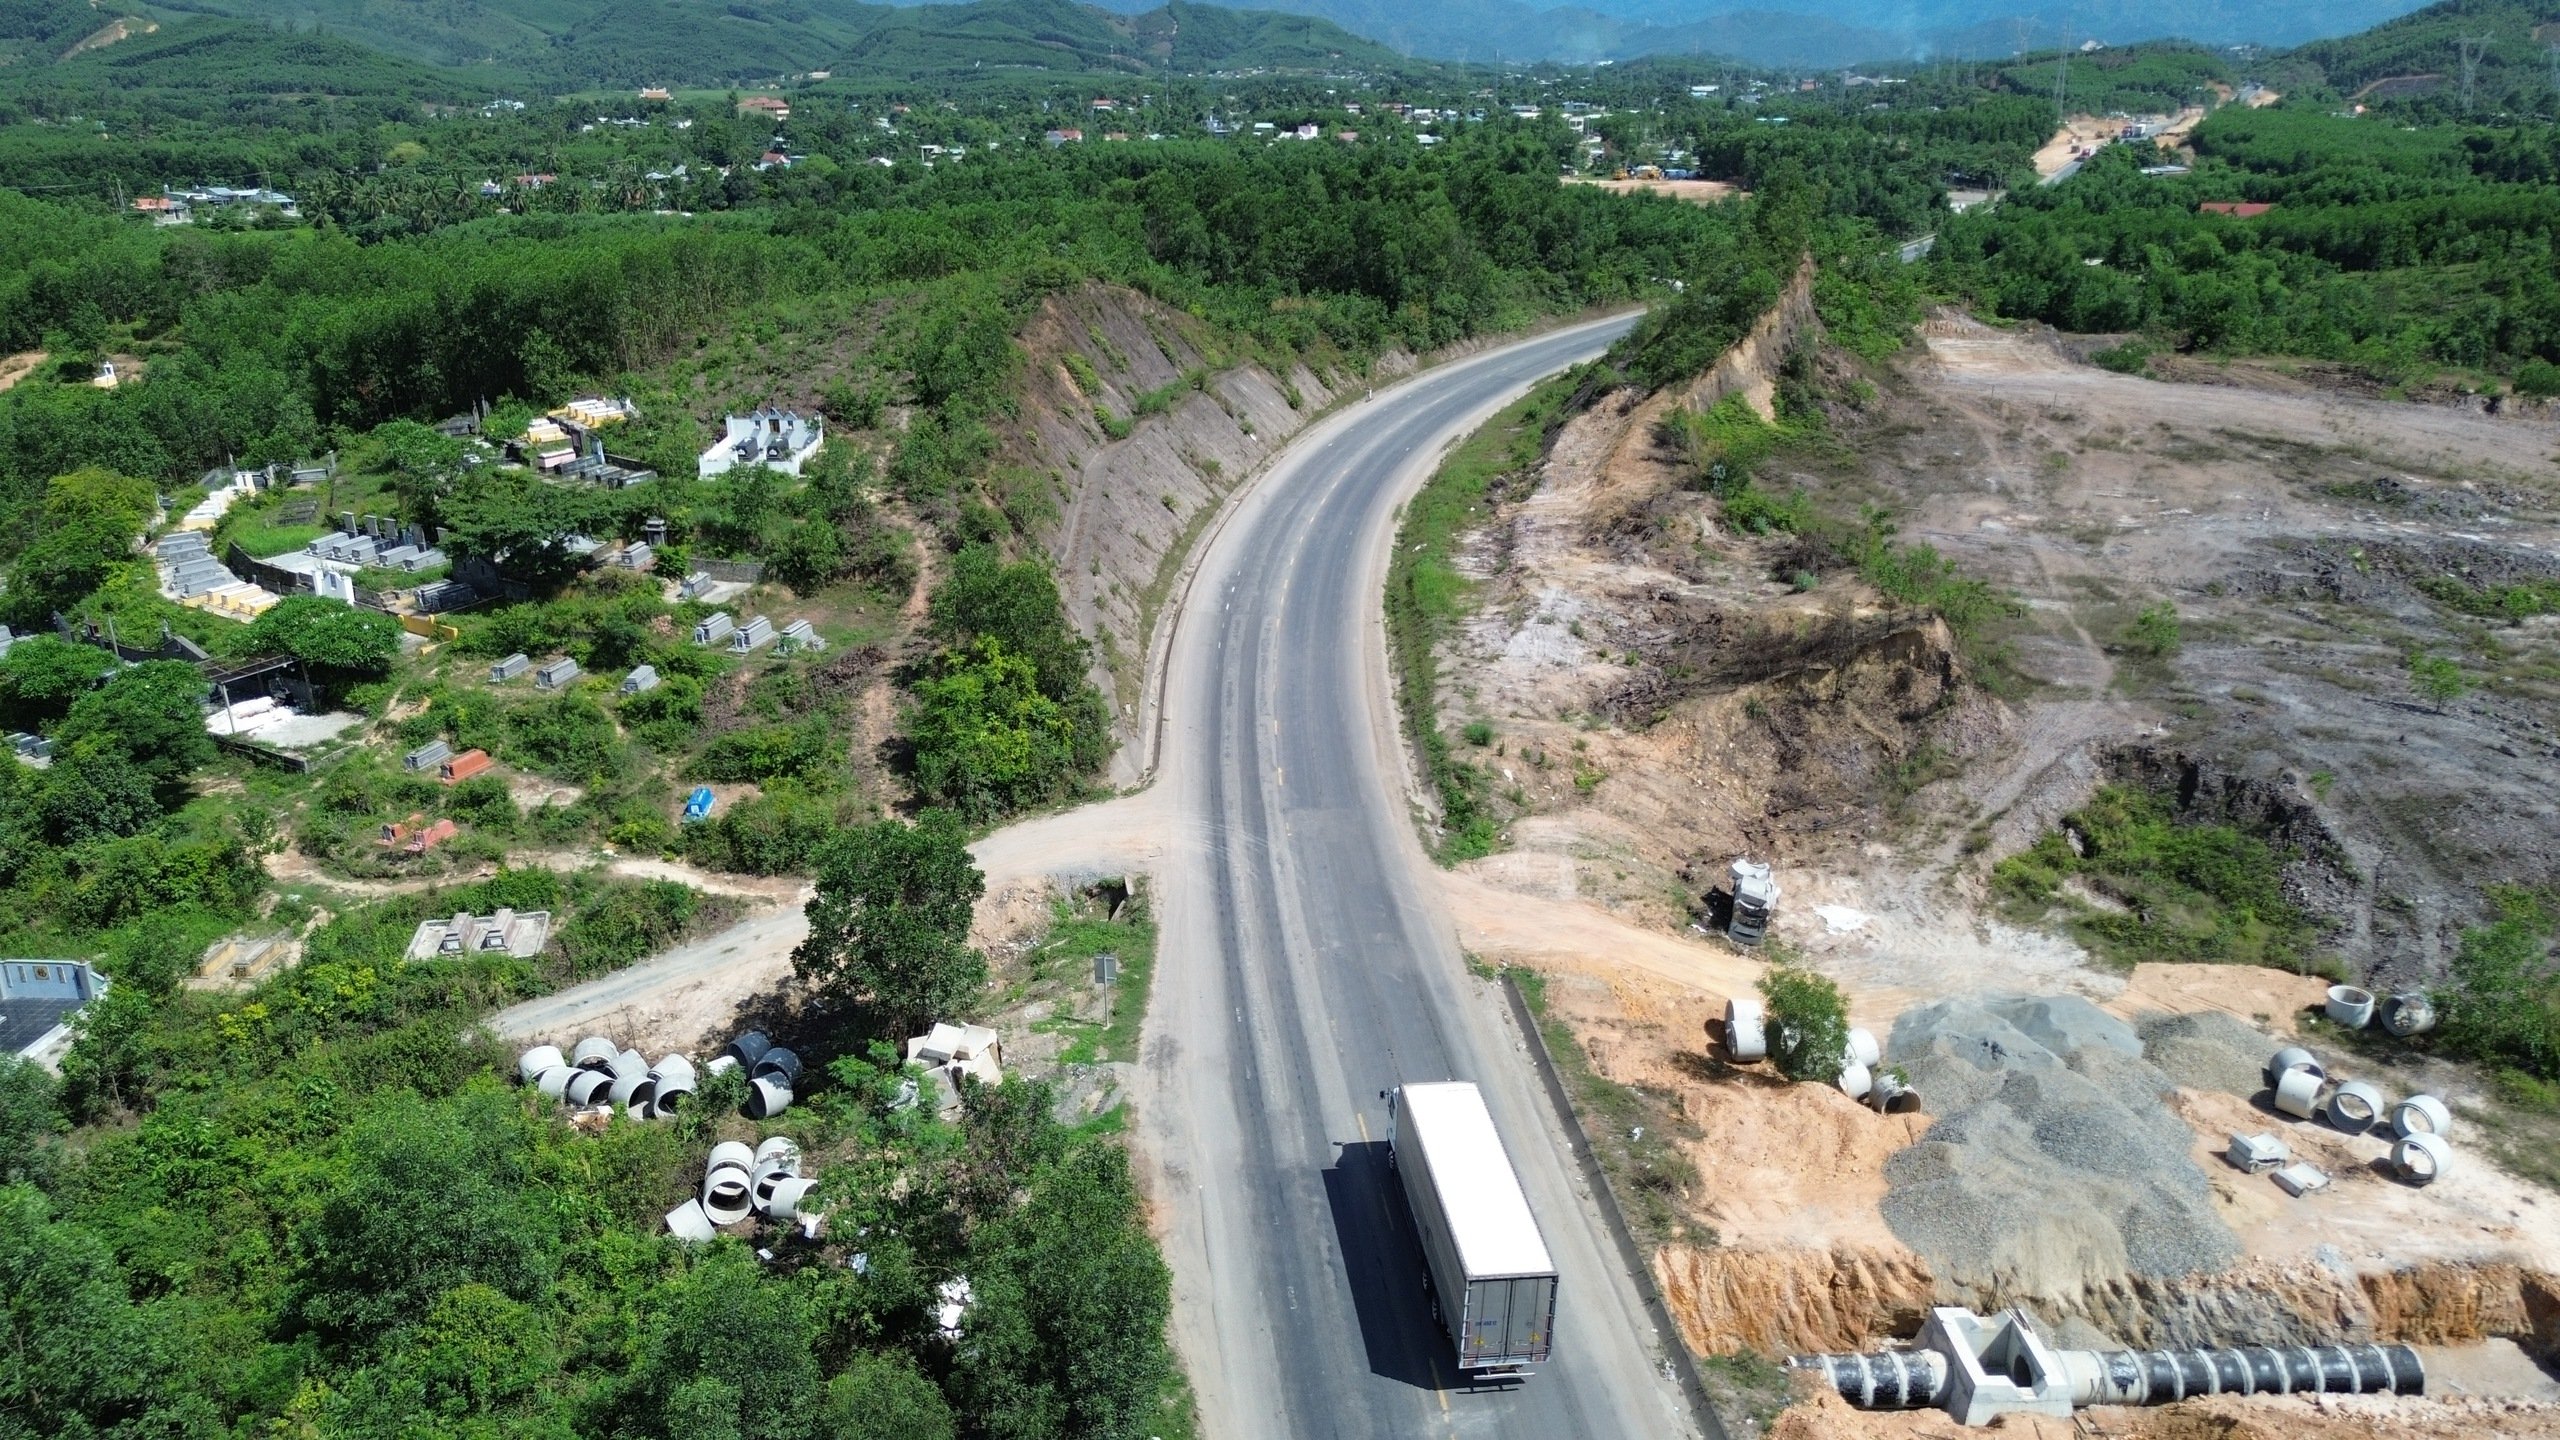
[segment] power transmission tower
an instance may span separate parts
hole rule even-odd
[[[2058,125],[2067,123],[2066,97],[2068,60],[2070,52],[2067,26],[2062,34],[2057,63],[2057,80],[2055,94]]]
[[[2467,114],[2473,110],[2475,103],[2477,69],[2492,36],[2458,36],[2461,69],[2460,98],[2462,110]]]

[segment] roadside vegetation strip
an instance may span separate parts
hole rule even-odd
[[[1662,1118],[1637,1092],[1598,1076],[1568,1025],[1547,1015],[1544,975],[1517,965],[1492,973],[1470,958],[1470,969],[1480,975],[1496,973],[1560,1122],[1567,1128],[1577,1160],[1622,1260],[1642,1296],[1666,1365],[1675,1376],[1701,1432],[1713,1440],[1726,1440],[1728,1431],[1655,1279],[1647,1248],[1664,1239],[1662,1224],[1654,1223],[1640,1241],[1619,1198],[1620,1185],[1632,1183],[1648,1196],[1648,1221],[1661,1222],[1669,1208],[1659,1191],[1695,1182],[1694,1170],[1662,1134]],[[1630,1117],[1653,1117],[1654,1134],[1646,1160],[1631,1164],[1630,1158],[1643,1144],[1645,1125],[1629,1123]],[[1614,1142],[1607,1150],[1595,1144],[1584,1118],[1586,1109]],[[1712,1245],[1717,1239],[1710,1229],[1697,1242]]]
[[[1438,649],[1470,611],[1474,586],[1457,568],[1456,554],[1467,537],[1494,516],[1499,501],[1524,493],[1582,375],[1572,370],[1542,383],[1461,443],[1405,507],[1389,567],[1385,612],[1402,722],[1440,805],[1442,833],[1432,848],[1444,864],[1480,857],[1495,848],[1498,826],[1489,806],[1490,779],[1483,770],[1454,756],[1437,714]]]

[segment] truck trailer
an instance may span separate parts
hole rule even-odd
[[[1477,1086],[1463,1081],[1403,1085],[1394,1095],[1390,1156],[1420,1237],[1435,1312],[1454,1343],[1459,1369],[1473,1378],[1519,1376],[1550,1357],[1557,1284],[1556,1270],[1521,1184]]]

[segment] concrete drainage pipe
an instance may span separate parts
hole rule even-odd
[[[654,1115],[662,1118],[677,1114],[693,1093],[694,1083],[690,1076],[657,1079],[653,1102]]]
[[[705,1179],[699,1204],[714,1225],[728,1225],[746,1219],[752,1210],[752,1184],[749,1172],[732,1164],[711,1168]]]
[[[763,1140],[753,1152],[756,1163],[777,1162],[785,1163],[795,1174],[803,1156],[795,1141],[786,1136],[776,1135]]]
[[[1864,1063],[1851,1062],[1844,1067],[1836,1081],[1839,1089],[1853,1100],[1864,1100],[1874,1087],[1874,1076]]]
[[[609,1092],[610,1100],[614,1107],[632,1114],[636,1118],[640,1117],[637,1098],[652,1086],[646,1071],[637,1074],[620,1076],[614,1079]]]
[[[2312,1119],[2318,1115],[2318,1100],[2324,1079],[2317,1069],[2297,1067],[2283,1071],[2276,1080],[2273,1100],[2274,1108],[2280,1112],[2297,1118]]]
[[[751,1202],[759,1214],[770,1212],[774,1194],[781,1184],[797,1178],[793,1166],[774,1161],[762,1162],[751,1174],[750,1181]]]
[[[715,1228],[699,1200],[689,1200],[666,1213],[665,1222],[669,1233],[677,1239],[687,1243],[706,1243],[717,1237]]]
[[[608,1039],[600,1036],[590,1036],[579,1041],[572,1052],[571,1063],[582,1069],[610,1069],[620,1049]]]
[[[725,1166],[745,1170],[751,1169],[755,1163],[755,1153],[741,1142],[727,1141],[716,1144],[709,1153],[706,1162],[706,1169],[717,1169]]]
[[[561,1100],[570,1081],[581,1072],[563,1064],[541,1072],[534,1080],[535,1089],[552,1100]]]
[[[745,1110],[749,1118],[762,1120],[775,1117],[787,1110],[793,1099],[793,1091],[789,1085],[771,1077],[763,1077],[752,1080]]]
[[[2438,1135],[2420,1131],[2396,1142],[2391,1154],[2392,1165],[2413,1186],[2425,1186],[2440,1178],[2449,1166],[2452,1156],[2451,1147]]]
[[[651,1071],[652,1075],[663,1083],[672,1079],[680,1078],[689,1083],[696,1079],[696,1070],[689,1057],[681,1054],[670,1054],[660,1058]]]
[[[551,1045],[541,1045],[526,1050],[519,1058],[519,1079],[524,1083],[530,1084],[547,1071],[565,1066],[567,1061],[559,1047]]]
[[[2361,988],[2347,985],[2333,985],[2327,991],[2325,1013],[2330,1020],[2350,1030],[2361,1030],[2371,1022],[2376,1006],[2374,994]]]
[[[1891,1071],[1878,1071],[1874,1073],[1873,1087],[1866,1098],[1867,1103],[1881,1114],[1915,1113],[1921,1109],[1922,1101],[1919,1093]]]
[[[1765,1007],[1758,999],[1739,997],[1728,1000],[1724,1024],[1725,1047],[1729,1058],[1737,1063],[1749,1063],[1765,1059],[1767,1052]]]
[[[1877,1040],[1872,1032],[1862,1028],[1850,1028],[1847,1033],[1847,1047],[1846,1058],[1850,1062],[1867,1068],[1871,1071],[1879,1065],[1881,1060],[1881,1050]]]
[[[753,1077],[777,1079],[787,1086],[795,1086],[803,1067],[797,1054],[786,1047],[774,1046],[766,1050],[753,1067]]]
[[[2387,1105],[2378,1087],[2362,1081],[2343,1082],[2330,1097],[2326,1109],[2327,1118],[2334,1127],[2349,1134],[2360,1134],[2370,1129],[2383,1115]]]
[[[2432,1002],[2424,993],[2412,991],[2395,994],[2382,1007],[2382,1026],[2393,1037],[2407,1038],[2432,1030],[2437,1022]]]
[[[618,1052],[610,1067],[617,1077],[646,1077],[650,1068],[646,1057],[636,1049],[628,1049]]]
[[[579,1071],[565,1084],[563,1097],[568,1104],[577,1107],[589,1106],[608,1093],[615,1080],[610,1072],[589,1069]]]
[[[2317,1079],[2326,1079],[2325,1070],[2309,1050],[2297,1046],[2289,1046],[2278,1051],[2261,1073],[2266,1083],[2272,1090],[2284,1074],[2294,1069],[2307,1069]]]
[[[2391,1108],[2390,1118],[2394,1131],[2401,1137],[2423,1134],[2449,1137],[2452,1121],[2448,1108],[2437,1096],[2422,1094],[2408,1097]]]
[[[792,1221],[800,1218],[803,1204],[818,1183],[815,1178],[792,1176],[781,1179],[773,1188],[768,1201],[768,1215],[776,1221]]]
[[[750,1030],[734,1038],[726,1048],[724,1054],[735,1063],[753,1067],[772,1046],[770,1038],[761,1030]]]

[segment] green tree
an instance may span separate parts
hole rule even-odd
[[[912,825],[886,820],[840,832],[820,854],[814,896],[806,908],[810,934],[794,952],[795,972],[832,1008],[850,1018],[861,1035],[899,1039],[935,1021],[967,1014],[986,978],[985,958],[966,943],[974,902],[984,893],[984,878],[968,853],[960,818],[946,811],[927,811]]]
[[[205,726],[204,702],[209,687],[196,667],[179,661],[148,661],[122,668],[101,687],[76,699],[56,733],[57,740],[72,747],[91,737],[120,750],[159,787],[171,785],[211,760],[215,750]]]
[[[0,604],[10,622],[25,630],[48,625],[56,612],[70,610],[102,586],[116,565],[133,561],[132,545],[153,512],[154,498],[149,484],[93,466],[57,477],[48,484],[34,533],[18,556]]]
[[[0,1434],[73,1437],[159,1432],[148,1420],[167,1379],[164,1351],[145,1314],[129,1302],[124,1280],[108,1247],[84,1229],[55,1220],[46,1197],[27,1185],[0,1186]]]
[[[987,1226],[972,1248],[973,1305],[952,1384],[959,1406],[998,1440],[1034,1440],[1065,1435],[1143,1440],[1171,1371],[1164,1333],[1169,1307],[1169,1273],[1148,1237],[1124,1150],[1084,1141],[1028,1179],[1016,1204]]]
[[[1034,559],[1006,563],[992,545],[966,547],[953,558],[950,573],[930,600],[930,633],[955,649],[989,637],[1033,665],[1042,695],[1062,701],[1084,683],[1091,663],[1090,646],[1068,623],[1056,583],[1047,567]]]
[[[956,1425],[943,1393],[906,1358],[896,1354],[856,1353],[843,1372],[828,1383],[817,1434],[825,1440],[953,1440]]]
[[[41,1181],[50,1174],[54,1139],[65,1128],[58,1102],[59,1085],[41,1065],[14,1055],[0,1056],[0,1185],[13,1186]]]
[[[480,1088],[431,1104],[394,1090],[349,1138],[345,1176],[295,1237],[299,1256],[299,1309],[304,1319],[329,1335],[361,1345],[428,1314],[437,1297],[459,1285],[481,1283],[516,1301],[537,1301],[547,1292],[557,1261],[557,1238],[528,1196],[530,1149],[516,1104],[495,1088]]]
[[[1829,1083],[1839,1076],[1848,1047],[1848,1016],[1846,1000],[1835,983],[1826,976],[1799,966],[1778,963],[1761,977],[1756,986],[1768,1006],[1766,1020],[1770,1059],[1789,1080]]]
[[[1033,664],[991,636],[980,638],[968,649],[942,652],[928,677],[917,682],[904,726],[912,747],[913,777],[918,794],[931,804],[948,806],[981,820],[1065,796],[1078,774],[1078,727],[1065,708],[1039,689]]]
[[[822,1390],[817,1356],[818,1328],[810,1309],[793,1287],[767,1277],[744,1251],[725,1248],[712,1253],[671,1282],[655,1324],[649,1328],[623,1400],[627,1433],[650,1436],[733,1437],[737,1440],[800,1440],[809,1434]]]
[[[255,653],[289,655],[314,667],[348,676],[377,677],[387,673],[400,653],[400,623],[388,614],[313,595],[296,595],[285,598],[258,617],[249,629],[248,644]]]
[[[482,469],[460,484],[442,507],[443,544],[449,551],[499,565],[508,575],[538,589],[556,588],[576,573],[583,563],[566,548],[569,539],[599,525],[610,502],[604,493],[549,484],[523,471]]]
[[[0,704],[5,704],[11,718],[27,728],[50,723],[115,666],[112,655],[104,648],[68,641],[48,632],[20,637],[0,660]]]

